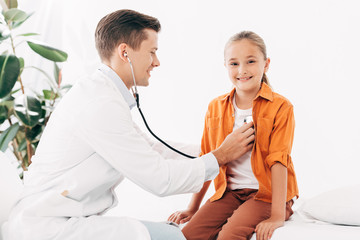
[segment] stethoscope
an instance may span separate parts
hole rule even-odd
[[[196,157],[188,155],[176,149],[169,145],[164,141],[154,134],[148,125],[144,116],[141,110],[139,102],[139,95],[137,89],[136,80],[135,82],[135,77],[133,69],[132,63],[126,52],[125,51],[124,55],[128,60],[130,65],[132,76],[134,85],[135,86],[131,88],[131,90],[135,99],[137,106],[137,107],[144,122],[146,127],[151,134],[159,141],[167,147],[172,150],[179,154],[191,159],[196,158]]]

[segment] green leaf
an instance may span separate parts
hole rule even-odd
[[[26,19],[22,20],[24,21],[17,22],[13,22],[12,27],[12,29],[14,29],[20,26],[21,25],[29,18],[35,13],[33,12],[29,14],[28,13]]]
[[[6,3],[9,9],[13,8],[17,8],[18,6],[17,0],[5,0]]]
[[[33,127],[34,128],[28,129],[26,131],[26,138],[32,142],[38,140],[37,138],[41,133],[43,130],[43,125],[39,125],[39,124]]]
[[[46,45],[42,43],[36,43],[32,41],[27,41],[27,42],[31,49],[43,57],[49,60],[56,62],[63,62],[67,60],[68,54],[62,51],[52,47]]]
[[[41,102],[42,108],[41,118],[39,122],[42,122],[43,123],[45,119],[47,112],[46,108],[45,108],[46,106],[46,102],[44,101]]]
[[[19,124],[17,123],[13,125],[12,125],[3,132],[0,136],[0,150],[3,152],[5,152],[8,147],[9,142],[13,140],[17,133],[19,128]]]
[[[14,106],[15,114],[21,122],[25,125],[29,127],[33,127],[37,124],[38,124],[42,112],[41,103],[37,98],[29,96],[23,95],[22,95],[15,99],[15,100]]]
[[[3,26],[0,26],[0,41],[2,41],[8,39],[10,36],[10,31],[7,27]]]
[[[12,90],[11,95],[16,93],[17,92],[21,90],[21,88],[17,88],[19,89]],[[11,100],[13,100],[15,99],[11,96],[10,95]]]
[[[11,95],[12,94],[15,92],[19,91],[17,90],[18,91],[14,91],[10,94],[1,99],[0,101],[0,105],[6,105],[7,107],[7,102],[13,102],[15,98]]]
[[[2,124],[8,117],[8,108],[4,105],[0,105],[0,124]]]
[[[24,59],[21,57],[17,58],[19,59],[20,67],[21,71],[24,67]]]
[[[48,100],[53,100],[57,98],[58,96],[56,93],[50,90],[43,90],[44,98]]]
[[[2,98],[9,94],[14,86],[17,80],[20,73],[20,64],[19,60],[16,56],[12,55],[1,55],[0,58],[0,98]]]
[[[41,108],[45,111],[53,112],[55,108],[56,107],[50,106],[44,106]]]
[[[1,35],[1,32],[0,34],[0,43],[10,37],[10,35],[6,35],[6,36]]]
[[[28,15],[23,11],[16,8],[12,8],[10,9],[4,13],[5,20],[13,22],[22,22],[26,20]]]
[[[24,34],[20,34],[16,36],[22,36],[27,37],[28,36],[32,36],[41,35],[37,33],[26,33]]]
[[[14,102],[13,100],[9,100],[5,101],[3,99],[0,103],[0,106],[6,107],[7,109],[7,117],[11,116],[13,112]]]
[[[65,89],[69,89],[73,86],[69,84],[68,84],[63,86],[62,85],[61,90]]]
[[[59,80],[61,80],[59,75],[60,73],[60,69],[58,65],[57,66],[56,62],[54,62],[54,75],[55,81],[57,85],[61,85],[60,84]]]
[[[18,150],[20,152],[27,149],[27,145],[26,140],[27,139],[23,138],[19,145]]]

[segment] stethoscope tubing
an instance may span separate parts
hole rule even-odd
[[[146,127],[153,137],[154,137],[160,142],[173,151],[179,154],[188,158],[194,159],[195,157],[184,153],[176,149],[168,144],[160,138],[154,133],[152,131],[148,125],[143,113],[142,113],[139,102],[139,95],[137,89],[134,72],[133,69],[132,63],[129,57],[126,55],[127,58],[129,62],[133,79],[134,85],[134,90],[132,87],[131,89],[133,93],[134,97],[136,101],[137,107],[143,120]]]

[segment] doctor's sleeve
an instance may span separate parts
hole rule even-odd
[[[129,108],[126,104],[109,98],[108,100],[98,101],[94,101],[91,106],[92,111],[85,111],[82,116],[83,120],[79,127],[79,134],[97,153],[117,170],[130,180],[144,189],[158,196],[164,196],[181,193],[196,192],[200,190],[203,184],[205,177],[205,166],[203,159],[199,158],[191,160],[179,160],[173,161],[164,159],[159,153],[153,150],[149,144],[138,132],[134,127]]]

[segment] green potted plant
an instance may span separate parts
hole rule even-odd
[[[4,152],[8,149],[12,151],[19,163],[19,166],[25,171],[31,163],[31,158],[35,152],[38,143],[45,126],[53,110],[56,103],[72,85],[61,85],[61,70],[57,62],[63,62],[67,60],[67,53],[29,38],[40,34],[29,32],[14,35],[14,29],[18,32],[21,25],[31,17],[32,13],[28,14],[18,8],[17,0],[0,0],[3,10],[0,16],[0,39],[1,49],[7,48],[0,56],[0,150]],[[44,58],[54,62],[54,73],[52,77],[39,67],[28,65],[24,58],[16,51],[18,46],[22,44],[27,44],[33,51]],[[47,82],[48,87],[39,93],[26,86],[26,79],[21,78],[23,71],[30,68],[35,69],[40,72]]]

